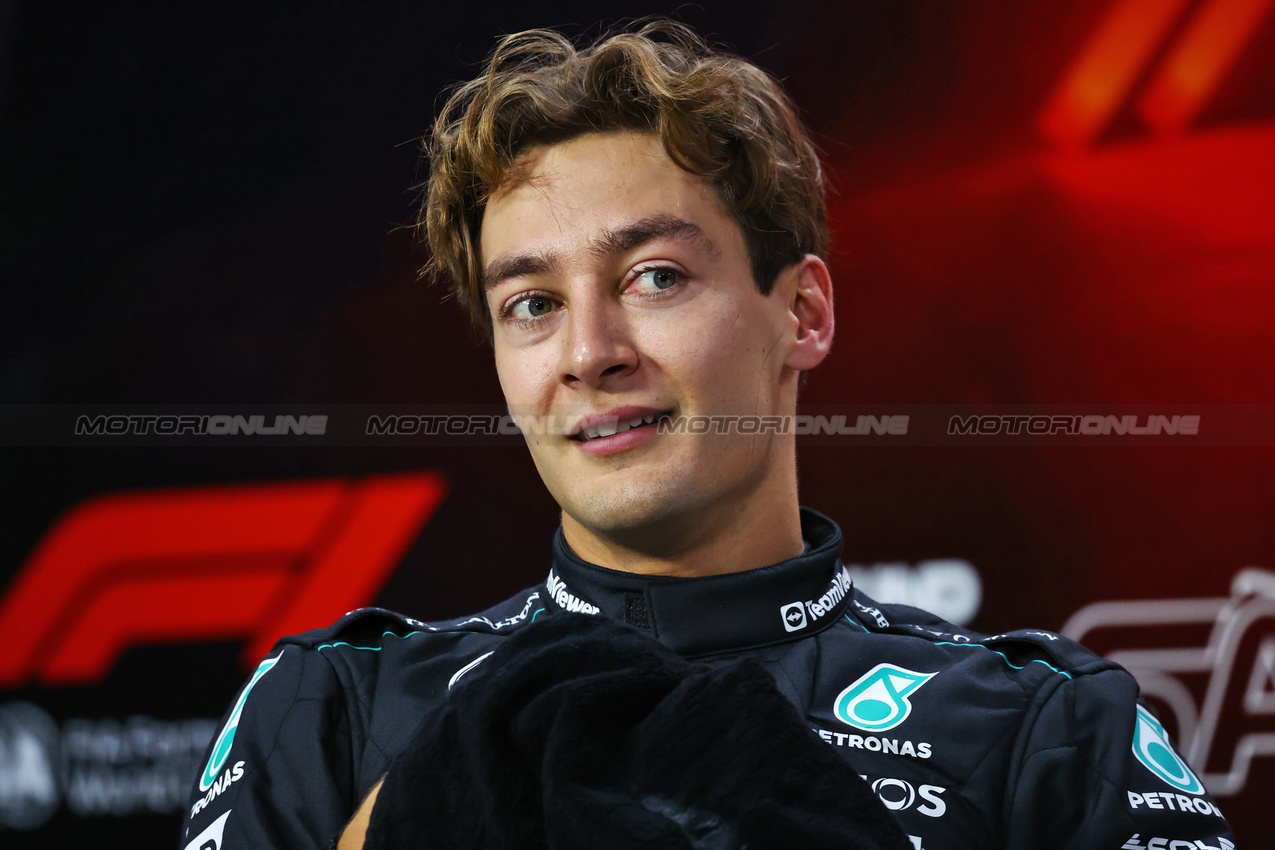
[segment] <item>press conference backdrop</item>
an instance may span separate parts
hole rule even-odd
[[[447,84],[471,76],[498,34],[540,25],[596,34],[598,22],[669,11],[783,78],[827,159],[838,326],[835,350],[803,389],[799,440],[802,500],[838,520],[855,581],[879,599],[916,603],[983,633],[1030,626],[1070,635],[1125,664],[1248,848],[1275,836],[1275,427],[1275,11],[1270,0],[1079,0],[1068,4],[846,2],[403,4],[75,5],[0,2],[3,300],[0,316],[3,529],[0,553],[0,843],[7,847],[172,847],[203,752],[236,690],[277,636],[325,624],[349,608],[374,603],[430,621],[468,614],[544,578],[557,513],[503,415],[489,350],[439,289],[419,280],[410,232],[418,147]],[[908,795],[890,787],[886,805],[907,806]],[[489,425],[462,435],[460,415]]]

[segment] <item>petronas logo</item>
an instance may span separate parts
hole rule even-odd
[[[892,729],[904,722],[911,713],[912,707],[908,697],[938,673],[920,673],[885,663],[878,665],[841,692],[834,703],[834,712],[837,718],[848,725],[870,732],[879,732]]]
[[[276,665],[282,656],[282,651],[279,655],[262,661],[239,696],[229,717],[216,739],[210,758],[200,779],[199,786],[201,791],[208,791],[220,777],[221,771],[229,756],[241,714],[250,692],[257,682]]]
[[[1186,793],[1199,795],[1204,793],[1204,788],[1192,771],[1174,750],[1162,725],[1143,706],[1138,706],[1132,748],[1134,754],[1140,763],[1158,777],[1173,787]]]

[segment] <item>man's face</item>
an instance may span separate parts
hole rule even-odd
[[[508,406],[515,415],[555,416],[568,433],[527,433],[527,442],[542,479],[571,522],[609,540],[642,539],[740,512],[747,500],[762,498],[793,458],[776,435],[658,434],[658,418],[702,415],[792,413],[797,372],[784,360],[795,319],[781,289],[766,297],[756,290],[741,229],[705,181],[675,166],[654,136],[629,132],[590,135],[527,153],[525,179],[490,199],[481,230],[487,303],[493,318],[496,367]]]

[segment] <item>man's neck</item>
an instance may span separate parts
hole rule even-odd
[[[606,568],[641,574],[689,577],[723,574],[759,568],[797,556],[804,550],[795,486],[790,494],[779,494],[771,500],[753,499],[741,508],[732,508],[663,521],[659,529],[651,529],[619,539],[615,536],[604,536],[582,525],[564,511],[562,518],[564,535],[569,546],[582,559]],[[628,545],[629,538],[641,541],[639,545]]]

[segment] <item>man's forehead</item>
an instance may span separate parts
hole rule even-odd
[[[658,136],[651,133],[625,130],[582,134],[556,143],[535,145],[520,153],[508,170],[504,181],[492,194],[493,199],[499,199],[529,184],[544,186],[562,178],[577,175],[581,168],[593,164],[602,166],[606,175],[619,179],[631,172],[648,172],[655,170],[681,171],[668,156]]]
[[[678,167],[667,155],[656,136],[634,132],[591,135],[528,151],[516,166],[516,178],[489,199],[480,235],[482,254],[488,264],[504,253],[533,251],[586,252],[597,257],[601,246],[614,246],[628,241],[622,235],[638,230],[655,231],[652,236],[698,237],[716,251],[711,234],[734,221],[707,181]]]

